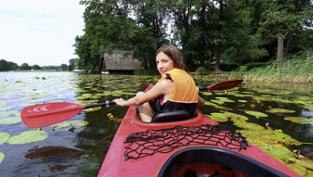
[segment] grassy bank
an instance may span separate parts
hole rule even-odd
[[[237,78],[241,78],[248,82],[250,81],[255,82],[260,82],[266,84],[280,83],[293,84],[313,84],[313,51],[310,52],[307,52],[296,55],[290,58],[286,58],[279,62],[275,61],[268,64],[264,66],[251,69],[247,71],[245,67],[243,67],[238,71],[233,72],[226,74],[228,79]]]

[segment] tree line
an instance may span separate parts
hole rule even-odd
[[[235,63],[241,65],[254,62],[267,62],[274,59],[279,61],[299,52],[312,50],[313,32],[313,3],[309,0],[160,0],[156,1],[144,0],[81,0],[80,4],[86,7],[83,16],[85,24],[84,34],[75,38],[75,52],[79,56],[78,67],[88,72],[98,72],[99,62],[103,51],[118,50],[134,51],[136,57],[140,59],[145,70],[154,70],[154,51],[165,42],[171,42],[180,47],[185,57],[188,66],[198,66],[213,62],[215,70],[219,72],[221,61],[228,63]]]
[[[17,64],[13,62],[7,61],[3,59],[1,59],[0,62],[0,71],[13,71],[20,70],[24,71],[33,70],[47,70],[66,71],[73,71],[76,67],[77,63],[77,59],[71,59],[70,58],[68,66],[67,64],[62,64],[59,66],[40,66],[36,64],[34,65],[29,65],[28,63],[24,63],[20,65]]]

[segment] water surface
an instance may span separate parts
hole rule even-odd
[[[291,87],[278,85],[269,87],[258,84],[246,83],[240,88],[218,93],[204,92],[200,94],[206,101],[205,105],[201,108],[203,112],[230,129],[240,133],[252,143],[279,159],[304,176],[313,176],[313,101],[312,90],[309,86]],[[85,124],[81,122],[71,126],[64,125],[57,127],[51,126],[45,127],[38,131],[46,132],[48,136],[44,140],[23,144],[10,144],[8,139],[2,143],[0,138],[0,152],[4,153],[4,158],[0,164],[0,168],[2,176],[95,176],[100,166],[120,121],[128,108],[115,106],[106,107],[86,110],[71,119],[78,121],[84,120]],[[30,130],[19,119],[19,112],[23,107],[32,104],[55,101],[64,101],[85,104],[95,103],[119,97],[133,97],[137,91],[143,90],[148,83],[157,81],[159,77],[147,76],[103,75],[80,75],[68,72],[1,72],[0,77],[0,132],[7,133],[11,137]],[[212,76],[194,76],[198,85],[204,86],[217,81]],[[1,120],[16,120],[11,122],[1,123]]]

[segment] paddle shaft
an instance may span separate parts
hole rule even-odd
[[[107,106],[115,104],[115,102],[106,100],[104,102],[87,105],[82,105],[73,103],[63,102],[46,103],[29,106],[24,108],[21,112],[22,121],[26,124],[27,127],[34,128],[42,127],[60,122],[67,120],[75,116],[76,115],[83,109],[91,108],[96,107]],[[227,82],[228,86],[224,86],[223,89],[229,89],[239,84],[229,84],[229,83],[233,83],[235,81],[229,81],[231,82]],[[209,86],[205,88],[202,87],[198,89],[200,90],[198,91],[208,90],[214,90],[214,87],[210,89],[212,87]],[[217,86],[215,89],[218,89]]]
[[[116,103],[112,101],[107,100],[101,103],[97,103],[88,105],[86,105],[84,109],[93,108],[94,107],[98,107],[110,105],[116,104]]]

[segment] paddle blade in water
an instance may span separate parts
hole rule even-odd
[[[53,102],[49,103],[39,104],[28,106],[22,109],[21,114],[22,120],[27,127],[32,128],[37,128],[46,126],[50,125],[67,120],[78,114],[81,110],[85,108],[85,106],[80,104],[64,102]]]
[[[242,80],[230,80],[228,81],[220,82],[216,84],[208,86],[206,89],[211,91],[216,90],[224,90],[233,88],[238,86],[244,81]]]

